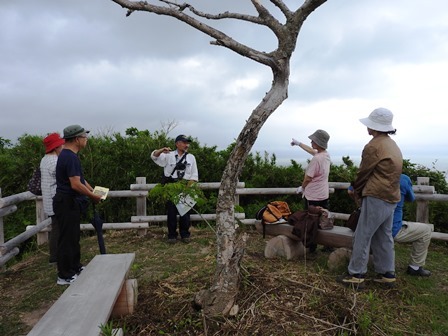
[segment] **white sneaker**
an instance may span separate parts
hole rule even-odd
[[[57,282],[58,285],[69,285],[71,284],[76,280],[77,276],[78,275],[75,275],[70,278],[62,278],[58,277]]]

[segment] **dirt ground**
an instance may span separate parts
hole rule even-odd
[[[423,308],[413,309],[406,279],[396,289],[386,289],[375,283],[369,281],[367,290],[358,292],[335,283],[335,278],[343,269],[330,271],[327,266],[329,253],[319,248],[317,253],[305,259],[287,261],[283,258],[266,259],[263,252],[266,240],[257,232],[248,230],[249,238],[241,267],[240,289],[237,297],[238,311],[234,317],[207,317],[193,305],[193,298],[198,291],[209,287],[214,277],[216,252],[214,233],[209,229],[192,229],[192,243],[170,245],[166,243],[165,230],[161,228],[153,228],[144,237],[128,231],[104,233],[108,253],[121,253],[136,252],[136,258],[130,276],[138,280],[138,303],[133,314],[111,322],[114,326],[123,328],[127,336],[142,335],[376,335],[396,335],[429,334],[430,326],[412,327],[409,322],[425,312]],[[2,335],[25,335],[64,290],[55,284],[55,270],[48,267],[47,247],[43,246],[33,255],[11,267],[0,276],[0,289],[2,296],[0,307],[5,312],[0,319]],[[99,251],[94,235],[82,238],[83,259],[86,264]],[[446,287],[447,283],[442,281],[441,285]]]

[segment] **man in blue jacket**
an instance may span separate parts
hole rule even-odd
[[[413,202],[416,199],[412,187],[412,183],[409,177],[405,174],[401,174],[400,179],[400,184],[401,200],[397,205],[394,214],[392,233],[395,242],[404,243],[412,243],[412,250],[409,265],[407,269],[407,273],[414,276],[420,276],[427,277],[431,275],[430,271],[423,268],[425,264],[426,259],[433,229],[432,225],[420,223],[410,222],[403,223],[403,207],[405,201]]]

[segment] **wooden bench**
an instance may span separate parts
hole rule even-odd
[[[338,247],[343,247],[352,248],[352,241],[354,233],[352,230],[346,227],[339,226],[335,226],[330,230],[319,230],[316,239],[316,243],[327,246]],[[275,224],[271,225],[265,225],[265,234],[270,236],[274,236],[283,235],[294,240],[298,241],[300,239],[292,233],[293,226],[288,224]],[[260,220],[255,223],[255,226],[258,232],[263,233],[263,227]]]
[[[265,257],[270,258],[277,256],[287,257],[288,260],[303,256],[305,252],[303,245],[297,236],[292,233],[293,226],[289,224],[270,224],[265,226],[265,234],[269,236],[275,236],[266,243],[265,253],[264,251]],[[326,246],[338,248],[340,247],[351,248],[353,239],[354,232],[348,228],[339,226],[335,226],[330,230],[318,230],[316,239],[316,243]],[[259,220],[255,223],[256,231],[263,233],[263,226]]]
[[[82,272],[75,282],[68,287],[59,298],[31,330],[28,336],[85,336],[101,335],[100,326],[107,323],[112,313],[118,297],[124,291],[129,291],[126,280],[131,266],[135,257],[134,253],[126,254],[107,254],[95,256]],[[136,287],[133,292],[136,296]],[[137,280],[133,280],[135,285]]]

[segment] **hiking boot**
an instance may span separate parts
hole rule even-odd
[[[394,273],[390,272],[387,272],[383,274],[377,274],[377,276],[374,280],[375,282],[384,284],[385,285],[391,288],[396,286],[396,278]]]
[[[62,278],[58,277],[57,282],[58,285],[69,285],[73,283],[76,280],[77,276],[78,275],[75,275],[69,278]]]
[[[175,244],[177,241],[177,239],[175,238],[168,238],[167,240],[168,244]]]
[[[351,286],[355,289],[363,289],[365,286],[365,275],[363,274],[352,274],[354,275],[348,274],[343,274],[345,275],[338,276],[336,279],[337,282],[342,284],[348,287]]]
[[[188,237],[184,237],[186,238],[181,238],[181,240],[182,242],[187,244],[191,242],[191,239]]]
[[[431,273],[430,271],[425,269],[422,267],[420,267],[416,270],[415,271],[412,267],[408,266],[407,270],[407,274],[414,276],[430,277]]]

